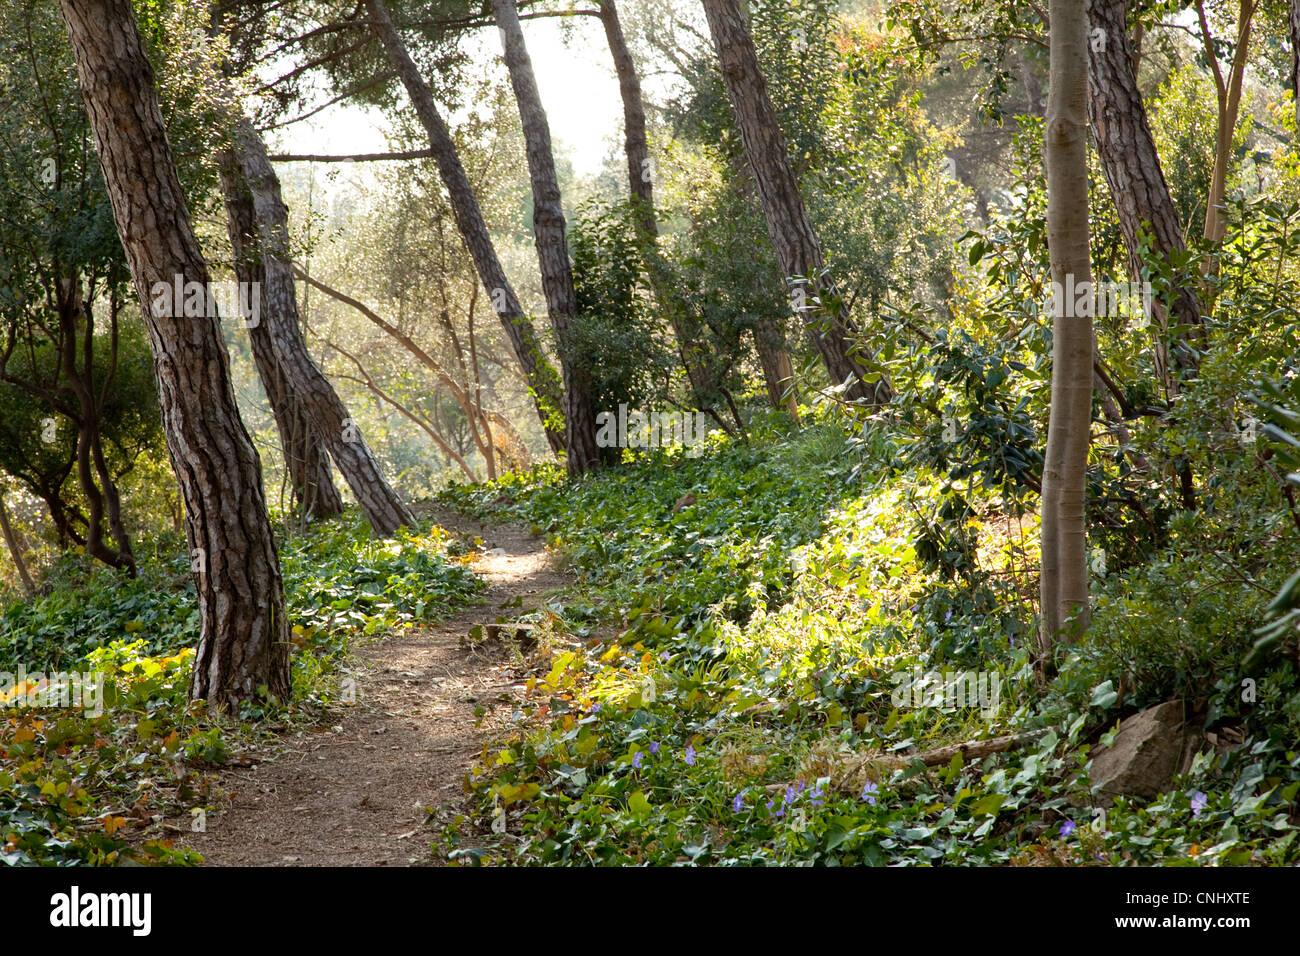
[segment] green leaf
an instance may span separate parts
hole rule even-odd
[[[1006,794],[989,794],[976,801],[971,805],[971,812],[973,816],[981,816],[986,815],[995,816],[1006,799]]]
[[[1099,707],[1105,709],[1111,707],[1118,699],[1118,693],[1114,690],[1112,680],[1107,680],[1093,688],[1090,702],[1090,706]]]

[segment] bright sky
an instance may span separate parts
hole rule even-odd
[[[568,27],[568,45],[562,38],[565,27],[555,19],[527,20],[523,26],[557,153],[567,153],[578,176],[597,172],[611,142],[622,142],[622,110],[618,86],[601,24],[595,17],[573,17]],[[381,113],[339,104],[308,120],[280,131],[280,144],[286,152],[321,154],[379,152],[386,148]],[[499,39],[495,30],[479,30],[477,60],[500,55]]]

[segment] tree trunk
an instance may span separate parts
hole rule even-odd
[[[791,295],[834,385],[845,384],[845,397],[878,405],[889,401],[893,393],[882,378],[872,383],[870,374],[854,353],[859,332],[846,312],[826,270],[822,252],[799,191],[777,116],[768,94],[746,18],[738,0],[703,0],[723,79],[756,182],[769,233],[787,282],[791,282]],[[791,281],[794,276],[807,277],[811,287]],[[820,308],[811,300],[815,297],[822,299]]]
[[[1073,638],[1087,628],[1089,614],[1086,523],[1086,467],[1090,433],[1093,372],[1092,309],[1076,310],[1065,295],[1053,295],[1053,361],[1048,435],[1042,482],[1042,552],[1040,589],[1042,624],[1038,639],[1038,663],[1040,675],[1048,667],[1055,642],[1062,637]],[[1044,152],[1047,170],[1048,200],[1047,222],[1052,278],[1059,288],[1090,288],[1087,140],[1088,55],[1089,29],[1086,0],[1050,0],[1050,83]]]
[[[578,314],[568,250],[561,196],[556,175],[549,124],[542,102],[518,17],[515,0],[492,0],[494,15],[502,37],[504,56],[520,113],[533,199],[533,226],[543,289],[559,348],[564,386],[564,399],[567,473],[576,476],[598,467],[602,458],[596,442],[595,412],[590,368],[570,360],[570,329]]]
[[[1256,9],[1256,0],[1240,0],[1236,40],[1228,78],[1223,77],[1202,3],[1198,0],[1197,11],[1206,54],[1215,81],[1218,107],[1215,157],[1207,201],[1203,235],[1213,243],[1221,243],[1226,229],[1220,206],[1225,196],[1228,167],[1231,160],[1232,142],[1237,123],[1250,39],[1253,15]]]
[[[1185,249],[1184,235],[1161,166],[1133,68],[1134,56],[1127,32],[1128,0],[1089,0],[1089,15],[1093,31],[1089,46],[1089,116],[1099,156],[1126,243],[1130,278],[1139,282],[1142,276],[1139,234],[1144,229],[1150,234],[1152,251],[1163,259]],[[1156,305],[1156,366],[1168,398],[1176,397],[1178,387],[1165,347],[1168,323],[1163,305]],[[1198,338],[1204,334],[1201,309],[1193,289],[1183,286],[1176,290],[1173,306],[1176,323],[1194,331]],[[1186,370],[1196,368],[1196,353],[1182,340],[1174,342],[1175,363]]]
[[[243,117],[236,126],[233,145],[254,203],[264,280],[261,290],[262,316],[277,361],[309,417],[315,434],[322,440],[376,534],[390,535],[403,525],[415,524],[415,519],[399,495],[390,486],[349,412],[309,353],[299,323],[294,279],[288,243],[288,217],[277,177],[271,165],[262,140],[248,119]]]
[[[256,323],[246,322],[253,358],[275,420],[296,509],[314,520],[326,520],[343,512],[343,502],[332,480],[329,455],[322,441],[312,428],[309,417],[277,359],[267,324],[260,313]],[[265,267],[262,261],[254,204],[234,149],[221,151],[218,161],[236,277],[244,288],[266,289]]]
[[[771,408],[784,408],[793,418],[798,419],[798,398],[793,387],[793,368],[789,353],[786,349],[780,327],[774,319],[769,317],[758,320],[753,332]]]
[[[205,698],[213,708],[269,694],[286,701],[291,693],[289,645],[278,556],[268,520],[258,455],[240,419],[230,380],[228,359],[217,317],[189,317],[161,307],[152,290],[173,285],[177,278],[208,288],[209,272],[197,244],[165,131],[150,65],[143,52],[129,0],[61,0],[81,87],[118,230],[129,263],[151,343],[168,449],[186,507],[186,530],[196,575],[201,631],[190,688],[191,698]]]
[[[365,0],[372,28],[384,47],[389,61],[401,80],[430,141],[458,228],[525,374],[538,414],[552,451],[558,454],[564,451],[564,428],[558,423],[563,404],[562,387],[558,376],[543,354],[534,327],[525,314],[500,262],[472,188],[447,127],[434,102],[430,91],[394,26],[382,0]]]
[[[35,586],[24,557],[24,547],[11,523],[4,498],[5,489],[0,486],[0,529],[22,584],[24,592],[29,596],[35,594]]]
[[[122,518],[118,490],[104,458],[100,430],[104,397],[116,368],[116,314],[111,315],[111,350],[104,390],[97,395],[94,382],[95,368],[94,346],[96,341],[93,310],[87,306],[78,276],[60,280],[56,293],[61,345],[60,362],[77,405],[74,419],[77,429],[75,459],[79,486],[86,500],[88,510],[85,549],[93,557],[110,566],[125,570],[131,577],[136,575],[135,557]],[[116,550],[103,540],[102,524],[107,517]],[[81,352],[80,368],[77,361],[78,344]]]
[[[656,300],[667,316],[678,346],[678,355],[689,382],[696,407],[706,407],[709,390],[709,373],[697,356],[699,347],[690,322],[686,320],[687,307],[667,276],[658,252],[658,226],[654,200],[653,166],[649,158],[645,107],[636,66],[625,39],[614,0],[599,0],[599,12],[619,82],[624,117],[625,151],[634,224],[651,288]]]
[[[1297,125],[1300,129],[1300,0],[1290,0],[1289,7],[1289,36],[1291,48],[1291,67],[1290,84],[1293,95],[1293,107],[1296,117]]]

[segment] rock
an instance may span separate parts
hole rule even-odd
[[[1121,722],[1112,747],[1100,747],[1095,751],[1089,772],[1095,800],[1107,804],[1120,795],[1149,800],[1168,789],[1175,774],[1187,771],[1195,754],[1205,743],[1204,734],[1184,721],[1185,707],[1183,701],[1169,701],[1130,716]]]

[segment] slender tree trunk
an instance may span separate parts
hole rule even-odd
[[[570,358],[571,325],[577,318],[577,306],[567,246],[564,215],[555,167],[549,126],[518,17],[515,0],[492,0],[492,8],[502,36],[504,56],[520,113],[533,199],[533,226],[543,288],[559,348],[564,387],[564,406],[566,429],[566,471],[571,475],[580,475],[599,466],[602,457],[597,443],[591,369]]]
[[[1042,552],[1040,590],[1042,625],[1038,640],[1040,674],[1047,668],[1056,640],[1076,636],[1087,628],[1089,613],[1086,523],[1086,468],[1090,434],[1093,375],[1093,333],[1090,307],[1080,316],[1066,295],[1054,295],[1051,407],[1042,485]],[[1089,29],[1086,0],[1050,0],[1050,82],[1045,141],[1048,193],[1047,229],[1053,282],[1060,288],[1090,288],[1087,146],[1088,47]]]
[[[619,82],[624,117],[625,151],[630,191],[634,207],[634,222],[640,236],[658,237],[658,227],[654,202],[653,170],[648,151],[647,124],[643,97],[638,72],[623,32],[614,0],[598,0],[599,12]]]
[[[4,498],[5,490],[0,486],[0,530],[3,534],[5,542],[22,584],[24,592],[29,596],[35,594],[35,586],[24,557],[24,547],[11,523]]]
[[[1293,107],[1296,116],[1297,128],[1300,128],[1300,0],[1290,0],[1289,7],[1289,31],[1291,62],[1290,84],[1293,97]]]
[[[1089,116],[1099,156],[1126,243],[1130,278],[1140,282],[1142,274],[1140,233],[1145,230],[1150,235],[1152,252],[1164,259],[1185,249],[1184,235],[1161,166],[1133,67],[1135,56],[1128,37],[1127,16],[1129,0],[1089,0],[1089,13],[1092,30],[1089,47]],[[1165,345],[1168,335],[1168,320],[1163,304],[1155,304],[1155,328],[1156,367],[1169,398],[1177,396],[1178,386]],[[1193,289],[1185,285],[1176,290],[1173,302],[1174,318],[1202,342],[1204,330],[1201,309]],[[1174,363],[1186,370],[1195,370],[1198,358],[1182,336],[1174,342]]]
[[[377,397],[392,407],[427,434],[448,459],[456,463],[471,483],[477,481],[477,477],[462,455],[452,447],[442,434],[440,425],[437,421],[430,423],[425,416],[416,413],[383,388],[375,381],[373,376],[357,356],[335,343],[329,342],[329,346],[352,362],[359,376],[352,379],[366,387]]]
[[[759,319],[753,332],[771,408],[784,408],[793,418],[798,419],[798,399],[793,386],[793,368],[789,353],[786,349],[779,324],[771,317]]]
[[[1215,157],[1208,194],[1203,236],[1213,243],[1221,243],[1227,226],[1220,207],[1225,196],[1228,167],[1231,161],[1232,143],[1237,123],[1254,13],[1257,7],[1256,0],[1240,0],[1236,41],[1227,79],[1223,77],[1202,3],[1198,0],[1197,11],[1206,53],[1215,80],[1218,107]]]
[[[291,691],[289,646],[278,556],[268,520],[258,454],[240,420],[230,380],[228,359],[217,317],[184,317],[182,310],[161,308],[153,289],[173,286],[176,278],[208,287],[209,273],[197,243],[166,135],[151,67],[143,52],[129,0],[61,0],[81,87],[118,230],[130,266],[151,343],[168,449],[185,504],[187,535],[195,568],[201,630],[189,694],[216,707],[258,697],[264,691],[286,701]]]
[[[738,0],[703,0],[723,79],[755,178],[771,241],[787,281],[796,276],[807,277],[811,286],[792,282],[791,297],[819,351],[833,385],[845,384],[845,397],[880,405],[890,400],[892,392],[883,378],[875,381],[854,352],[859,331],[843,308],[834,283],[826,272],[821,248],[801,197],[776,112],[770,100],[746,18]],[[820,297],[823,306],[816,308],[812,298]]]
[[[489,460],[489,477],[493,477],[493,469],[490,463],[492,452],[490,444],[481,439],[472,422],[482,413],[476,399],[459,383],[455,381],[442,365],[411,338],[360,301],[328,285],[295,266],[295,273],[310,285],[334,299],[352,307],[398,343],[436,376],[440,384],[447,389],[465,414],[470,424],[471,434],[482,455]],[[337,345],[331,343],[331,347],[346,355]]]
[[[261,318],[274,347],[275,357],[312,424],[313,431],[322,440],[376,534],[389,535],[402,526],[416,523],[413,515],[384,477],[374,456],[342,401],[308,352],[299,323],[295,286],[288,242],[288,217],[280,186],[260,136],[246,117],[236,125],[234,148],[254,203],[264,278],[260,296],[264,306]]]
[[[474,193],[448,129],[435,104],[429,89],[396,30],[382,0],[365,0],[372,28],[381,41],[391,65],[398,74],[427,133],[458,227],[527,380],[538,414],[552,451],[558,454],[565,450],[564,428],[559,421],[563,414],[562,386],[559,377],[542,352],[539,340],[502,268]]]
[[[61,349],[60,360],[67,384],[76,401],[75,423],[77,428],[75,460],[79,486],[86,500],[88,510],[85,549],[91,556],[108,565],[135,575],[136,565],[129,538],[121,519],[120,502],[115,484],[103,460],[99,425],[102,414],[102,403],[97,398],[94,381],[95,358],[94,354],[95,332],[93,311],[86,306],[79,278],[71,277],[60,281],[57,296]],[[110,547],[103,537],[103,523],[107,517],[116,548]],[[110,378],[115,365],[116,334],[114,325],[113,352],[109,365]],[[78,365],[78,350],[82,356]]]
[[[667,316],[678,346],[678,353],[697,407],[705,407],[710,389],[708,372],[699,357],[700,349],[693,325],[687,318],[688,309],[667,275],[658,251],[658,227],[654,196],[653,165],[649,157],[645,106],[636,65],[625,39],[614,0],[599,0],[599,13],[619,82],[624,117],[625,149],[634,225],[651,287],[656,300]]]
[[[312,428],[310,419],[290,381],[277,360],[267,324],[259,313],[257,323],[246,322],[254,362],[273,414],[296,508],[314,520],[326,520],[343,512],[343,502],[332,480],[329,455],[322,441]],[[218,161],[236,278],[245,289],[266,289],[265,269],[261,257],[255,207],[234,149],[226,149],[218,156]]]

